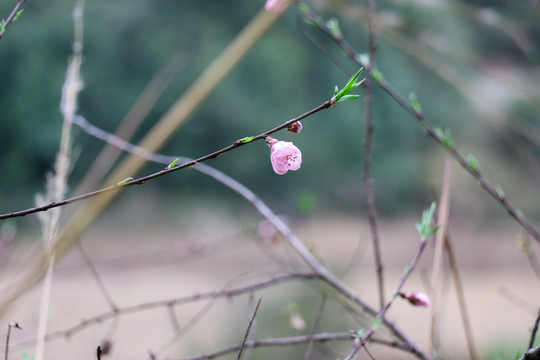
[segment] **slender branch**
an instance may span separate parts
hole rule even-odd
[[[240,139],[226,147],[183,164],[132,180],[124,182],[120,182],[116,184],[102,189],[59,201],[52,202],[46,205],[15,212],[8,213],[0,215],[0,220],[16,217],[19,217],[38,212],[44,211],[94,197],[102,194],[120,190],[135,185],[141,185],[151,180],[168,174],[203,162],[217,157],[227,152],[255,141],[263,139],[272,134],[287,127],[291,124],[332,106],[331,100],[329,100],[315,108],[274,128],[252,137],[251,141],[245,142]]]
[[[98,273],[92,261],[86,252],[80,241],[77,242],[77,247],[86,265],[90,271],[104,298],[109,306],[113,311],[117,309],[117,307],[112,299],[112,298],[101,278]]]
[[[459,306],[469,353],[471,360],[476,360],[479,358],[476,350],[473,335],[469,314],[468,316],[467,304],[464,293],[463,286],[459,272],[456,257],[448,229],[446,229],[445,238],[445,247],[449,263],[451,270]]]
[[[530,340],[528,346],[528,350],[530,350],[533,348],[535,339],[537,333],[540,320],[540,310],[536,318],[531,334]]]
[[[261,347],[278,346],[293,345],[305,343],[312,341],[319,342],[350,340],[354,338],[353,334],[345,332],[338,333],[320,333],[314,334],[280,338],[271,338],[263,340],[251,341],[247,341],[245,345],[247,347]],[[237,344],[217,351],[213,353],[181,358],[175,360],[201,360],[214,359],[235,352],[240,348],[241,344]],[[373,338],[372,341],[376,343],[382,344],[406,351],[412,351],[406,344],[402,344],[392,341]]]
[[[6,337],[5,354],[5,360],[8,360],[9,350],[9,346],[11,331],[12,328],[22,329],[17,322],[13,322],[15,323],[8,323],[8,328]]]
[[[364,123],[365,127],[364,160],[364,186],[365,195],[368,208],[368,220],[373,244],[379,295],[379,308],[383,308],[385,299],[384,292],[384,279],[383,266],[380,247],[379,234],[377,224],[377,213],[371,175],[372,143],[374,128],[372,120],[373,98],[373,83],[372,66],[375,59],[376,49],[373,25],[373,17],[375,12],[376,6],[375,0],[368,0],[369,4],[368,21],[369,60],[365,67],[368,73],[365,83],[366,94],[364,99],[365,103],[365,110]]]
[[[261,297],[258,301],[252,314],[250,320],[240,347],[239,352],[238,350],[237,360],[241,360],[242,354],[244,348],[251,328],[255,318],[257,312],[261,302],[262,298]]]
[[[313,337],[314,335],[318,330],[322,316],[324,307],[325,307],[326,303],[327,295],[323,291],[322,296],[321,303],[319,307],[314,325],[311,334],[312,337],[308,344],[304,357],[304,360],[309,360],[310,355],[315,341]]]
[[[540,233],[524,215],[521,211],[516,208],[506,197],[502,191],[498,191],[478,168],[470,165],[466,159],[457,149],[453,144],[448,144],[442,136],[436,132],[434,126],[426,119],[422,110],[415,107],[388,82],[383,77],[381,73],[377,71],[377,76],[374,78],[380,88],[393,98],[397,103],[417,120],[425,131],[431,137],[447,150],[454,159],[478,182],[482,189],[503,206],[510,216],[516,220],[536,241],[540,243]],[[304,13],[305,16],[331,39],[340,46],[347,56],[361,65],[363,65],[360,56],[348,42],[341,36],[335,36],[322,19],[310,10],[308,8]]]
[[[3,23],[3,30],[4,31],[0,30],[0,39],[2,38],[6,28],[15,20],[20,8],[26,0],[17,0],[17,2],[14,8],[8,17]]]
[[[181,327],[173,305],[169,305],[168,307],[168,311],[169,315],[173,328],[173,329],[175,332],[179,332],[181,331]]]
[[[439,334],[440,298],[443,291],[443,265],[445,237],[448,227],[448,221],[450,210],[451,170],[451,161],[448,157],[445,162],[441,192],[438,209],[437,219],[437,223],[440,228],[435,237],[433,260],[431,279],[431,313],[430,336],[430,340],[428,344],[428,353],[438,352],[439,348],[438,338]]]

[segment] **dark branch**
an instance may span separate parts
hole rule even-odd
[[[174,167],[165,169],[155,173],[129,181],[124,182],[119,178],[119,183],[99,190],[70,198],[60,201],[53,202],[46,205],[15,212],[12,212],[0,215],[0,220],[16,217],[19,217],[34,213],[48,210],[54,208],[90,198],[106,193],[123,189],[135,185],[141,185],[146,182],[182,169],[193,166],[208,160],[214,159],[223,154],[239,147],[246,145],[255,141],[263,139],[272,134],[287,127],[291,124],[332,106],[330,100],[315,108],[272,129],[255,136],[248,142],[243,142],[239,139],[230,145],[214,152]]]

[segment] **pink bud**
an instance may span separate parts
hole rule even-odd
[[[277,13],[281,13],[287,8],[289,4],[289,0],[267,0],[265,4],[265,10],[268,11]]]
[[[287,127],[287,130],[292,133],[300,133],[303,127],[299,120],[298,121],[291,124]]]
[[[426,307],[430,306],[430,301],[429,297],[425,294],[420,292],[413,292],[411,293],[400,293],[401,297],[406,299],[410,302],[409,303],[415,306],[422,306]]]
[[[299,169],[302,162],[302,158],[300,150],[291,142],[280,141],[276,141],[275,139],[268,137],[266,140],[271,147],[271,161],[274,172],[280,175],[286,174],[289,170],[294,171]]]

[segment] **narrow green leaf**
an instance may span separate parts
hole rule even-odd
[[[252,141],[253,141],[254,137],[252,136],[250,137],[245,137],[239,140],[240,143],[248,143]]]
[[[335,97],[339,92],[339,90],[338,86],[335,86],[334,92],[333,96]]]
[[[338,103],[341,102],[349,101],[358,99],[361,96],[359,95],[344,95],[337,101]]]
[[[421,224],[417,224],[416,226],[422,238],[431,236],[432,234],[433,229],[430,229],[431,224],[433,220],[433,216],[435,211],[436,206],[436,202],[433,202],[430,207],[430,208],[423,211],[422,217]]]
[[[179,159],[180,158],[176,158],[174,161],[169,164],[166,168],[166,170],[168,170],[174,167],[178,161]]]
[[[134,178],[132,177],[128,177],[123,180],[117,183],[117,185],[122,185],[126,183],[134,180]]]
[[[478,171],[479,169],[479,164],[477,159],[471,154],[470,153],[467,157],[467,161],[470,166],[473,170]]]
[[[342,33],[337,19],[335,18],[331,18],[326,24],[327,27],[335,38],[342,38]]]
[[[357,82],[358,77],[363,69],[364,68],[360,68],[357,73],[354,74],[349,80],[343,89],[336,94],[335,92],[334,95],[336,99],[338,103],[342,97],[346,96],[359,86],[365,79],[360,80],[362,81]],[[337,86],[335,90],[338,90]]]
[[[364,68],[361,68],[352,76],[351,77],[345,87],[345,88],[349,89],[356,81],[360,74],[363,69]]]
[[[440,225],[438,225],[430,230],[429,231],[426,235],[426,237],[429,237],[435,234],[440,227]]]
[[[380,84],[384,79],[384,77],[382,73],[378,70],[377,69],[373,69],[371,72],[373,78],[376,82]]]
[[[423,110],[419,102],[415,93],[413,92],[412,91],[409,95],[409,98],[411,105],[416,112],[419,113],[423,112]]]
[[[20,17],[24,10],[25,9],[22,9],[18,11],[15,16],[13,20],[15,21],[16,20]]]

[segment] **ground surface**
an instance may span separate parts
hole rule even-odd
[[[115,305],[120,308],[147,302],[243,286],[289,271],[307,270],[302,263],[283,242],[265,242],[254,236],[255,219],[239,220],[235,214],[202,212],[173,223],[147,223],[143,218],[128,226],[123,222],[102,220],[83,236],[83,244]],[[161,358],[175,359],[217,350],[241,340],[255,300],[262,297],[256,332],[256,338],[294,336],[311,332],[321,299],[317,286],[291,282],[273,288],[226,300],[199,302],[177,306],[175,312],[178,324],[172,318],[168,307],[138,312],[85,328],[78,333],[47,343],[45,353],[48,359],[94,359],[96,346],[106,339],[112,339],[112,351],[109,358],[122,360],[148,358],[151,351]],[[519,230],[512,222],[480,226],[464,221],[452,225],[451,230],[464,287],[476,345],[483,358],[496,359],[495,349],[504,349],[503,356],[511,356],[525,347],[535,318],[540,297],[539,281],[534,275],[516,241]],[[335,216],[292,221],[294,231],[326,265],[371,305],[377,302],[372,252],[366,222],[355,217]],[[52,285],[48,328],[50,332],[67,329],[87,319],[111,309],[78,251],[73,251],[55,270]],[[416,249],[418,238],[413,218],[396,221],[384,221],[380,223],[387,296],[392,292],[404,267],[409,263]],[[40,287],[36,287],[17,302],[4,322],[17,320],[25,330],[12,332],[10,359],[19,359],[34,352],[33,343],[14,345],[37,336]],[[444,355],[454,359],[467,358],[467,350],[452,281],[448,278],[442,304],[440,340]],[[423,349],[428,346],[430,309],[415,308],[398,301],[387,315]],[[323,331],[346,331],[358,327],[359,321],[348,315],[339,302],[329,297],[319,327]],[[406,291],[426,291],[433,250],[430,246],[426,251],[419,267],[405,287]],[[276,349],[271,353],[262,351],[253,353],[253,359],[302,359],[307,345],[290,350]],[[315,348],[312,359],[343,358],[351,343],[343,342]],[[299,332],[291,327],[287,310],[294,302],[308,326]],[[5,284],[19,270],[24,258],[22,252],[13,255],[17,260],[3,270],[1,281]],[[409,358],[402,353],[388,353],[373,345],[377,358]],[[208,312],[191,328],[192,317],[207,306]],[[174,335],[177,324],[184,333],[176,339]],[[234,353],[225,359],[237,358]]]

